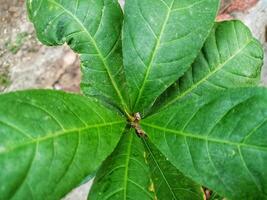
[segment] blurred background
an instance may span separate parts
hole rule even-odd
[[[73,92],[79,92],[80,75],[78,56],[73,53],[67,46],[55,47],[46,47],[42,45],[37,41],[33,27],[27,18],[25,6],[25,0],[0,0],[0,92],[7,92],[17,90],[33,88],[51,88]],[[262,74],[262,84],[267,85],[267,0],[221,0],[221,8],[217,18],[218,21],[224,20],[239,19],[243,21],[252,31],[255,37],[259,39],[265,50],[265,62]],[[65,198],[67,200],[85,200],[90,183],[77,189]],[[123,0],[119,1],[123,6]]]

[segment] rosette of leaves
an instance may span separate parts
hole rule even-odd
[[[0,95],[0,200],[15,199],[59,199],[63,197],[87,177],[96,175],[88,199],[139,200],[191,200],[206,199],[202,187],[208,188],[223,197],[230,199],[262,200],[267,198],[267,89],[258,87],[263,59],[263,51],[261,46],[242,22],[234,21],[215,23],[219,0],[127,0],[123,12],[116,0],[28,0],[27,5],[29,17],[35,27],[39,39],[44,45],[55,46],[67,43],[80,57],[82,74],[81,95],[49,90],[34,90],[9,93]]]

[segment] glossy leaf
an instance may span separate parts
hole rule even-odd
[[[203,200],[205,196],[201,186],[195,183],[186,177],[172,165],[160,151],[148,140],[143,140],[146,149],[147,155],[146,154],[148,164],[150,167],[150,172],[152,176],[152,179],[155,190],[156,195],[158,200],[190,200],[188,199],[197,200]]]
[[[26,91],[0,95],[0,169],[0,200],[12,199],[16,200],[29,199],[59,199],[84,180],[89,175],[94,173],[104,159],[112,152],[116,145],[125,126],[125,121],[121,116],[108,110],[97,102],[82,96],[52,91],[45,90],[41,91]]]
[[[108,157],[102,165],[97,174],[88,198],[90,200],[106,200],[110,199],[115,200],[126,200],[137,199],[148,200],[146,199],[154,200],[153,185],[150,180],[149,168],[145,160],[145,150],[143,145],[141,139],[138,138],[133,130],[132,130],[125,133],[122,137],[114,152]]]
[[[267,90],[263,88],[244,88],[221,92],[201,98],[196,97],[186,98],[165,110],[146,119],[142,122],[142,126],[152,141],[161,151],[180,171],[193,180],[230,199],[267,199],[267,167],[267,139],[266,135],[267,127]]]
[[[262,46],[251,34],[250,30],[240,21],[227,21],[225,22],[217,23],[206,41],[197,58],[189,70],[173,85],[160,97],[156,103],[156,107],[163,105],[166,107],[187,95],[196,95],[203,96],[215,91],[226,90],[224,89],[231,88],[253,86],[258,85],[260,80],[261,70],[263,63],[263,51]]]
[[[83,93],[87,95],[96,97],[112,104],[119,105],[122,110],[127,110],[127,101],[124,100],[126,89],[126,84],[122,62],[121,41],[121,30],[123,15],[119,5],[117,1],[105,0],[78,0],[74,1],[64,0],[27,0],[28,11],[30,19],[34,24],[39,40],[45,44],[51,46],[64,44],[66,42],[74,51],[80,55],[82,72],[83,73],[81,85]]]
[[[129,89],[132,110],[135,112],[142,112],[151,106],[158,96],[181,76],[184,74],[196,57],[213,25],[218,7],[218,0],[130,0],[126,0],[125,9],[125,20],[123,30],[123,55],[126,77]]]

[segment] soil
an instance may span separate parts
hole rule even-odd
[[[66,46],[58,47],[45,47],[37,41],[32,24],[28,21],[24,4],[25,4],[24,0],[0,0],[0,20],[1,24],[0,29],[0,91],[5,91],[5,92],[24,89],[35,88],[48,88],[61,89],[73,92],[79,92],[80,73],[78,57]]]
[[[46,88],[62,90],[73,92],[80,92],[79,86],[81,74],[79,68],[79,59],[67,46],[55,47],[46,47],[38,42],[32,25],[28,20],[26,16],[25,4],[25,0],[0,0],[0,92],[6,92],[34,88]],[[252,30],[254,34],[262,43],[267,53],[267,0],[222,0],[221,10],[217,19],[218,20],[240,19],[246,23]],[[77,189],[65,198],[68,200],[85,200],[91,183],[89,183]],[[267,85],[267,67],[265,63],[262,78],[262,82]],[[120,1],[123,5],[123,0]]]

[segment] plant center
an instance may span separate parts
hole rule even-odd
[[[130,121],[130,125],[131,123],[132,128],[134,128],[138,137],[146,138],[144,137],[146,137],[146,133],[142,129],[140,125],[140,122],[142,118],[141,117],[140,113],[135,113],[134,116],[129,119]]]

